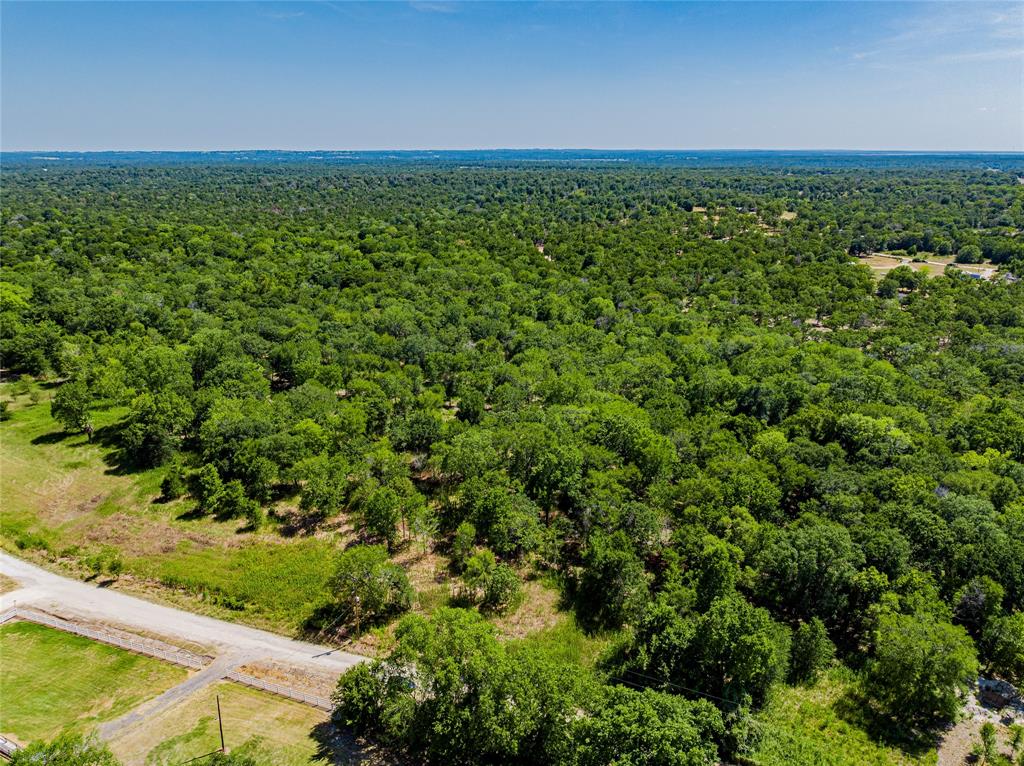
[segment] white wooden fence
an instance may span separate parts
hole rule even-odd
[[[0,625],[16,618],[51,627],[134,652],[163,660],[192,669],[199,670],[211,662],[211,658],[194,654],[180,649],[168,650],[143,641],[128,638],[109,632],[90,628],[32,609],[21,607],[12,607],[0,614]],[[233,670],[224,675],[226,679],[327,711],[333,707],[329,699],[271,682]]]
[[[324,710],[329,711],[334,707],[329,699],[310,694],[236,671],[231,671],[224,677],[228,679],[250,687],[265,691]]]
[[[21,607],[13,607],[0,615],[0,624],[16,618],[51,627],[134,652],[163,660],[192,669],[199,670],[211,662],[211,658],[197,655],[180,649],[168,650],[144,641],[123,637],[114,633],[90,628],[32,609]]]

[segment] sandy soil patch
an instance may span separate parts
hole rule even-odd
[[[525,582],[522,592],[522,600],[518,608],[508,614],[497,617],[493,621],[499,632],[499,637],[505,640],[526,638],[530,634],[555,626],[561,618],[558,608],[559,594],[555,589],[544,586],[539,580]]]
[[[965,707],[963,719],[954,726],[944,735],[939,744],[937,766],[959,766],[967,762],[974,746],[980,742],[980,729],[986,721],[992,722],[996,727],[997,740],[999,752],[1010,754],[1009,727],[1014,724],[1024,725],[1024,703],[1020,703],[1014,707],[1008,706],[999,711],[981,705],[972,691]]]
[[[330,698],[337,686],[337,675],[325,673],[272,660],[260,660],[242,665],[238,668],[239,672],[276,684],[326,698]]]

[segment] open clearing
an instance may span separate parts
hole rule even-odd
[[[53,562],[83,578],[90,575],[84,560],[109,546],[122,557],[125,573],[115,587],[153,595],[223,619],[238,620],[287,632],[295,632],[306,618],[327,599],[326,583],[332,571],[335,545],[328,537],[285,539],[271,527],[259,534],[241,533],[242,522],[182,518],[191,508],[190,500],[166,504],[156,502],[163,469],[124,473],[114,464],[114,448],[88,442],[83,435],[65,435],[51,417],[47,400],[31,406],[25,395],[11,408],[11,419],[1,425],[4,448],[0,453],[0,541],[23,556]],[[117,421],[124,412],[117,408],[95,412],[97,432]],[[10,396],[10,384],[3,385],[0,390]]]
[[[0,732],[21,742],[53,736],[66,728],[82,731],[90,730],[95,724],[118,717],[132,708],[183,681],[188,672],[181,668],[86,639],[27,622],[11,622],[0,627],[0,697],[2,701]]]
[[[217,695],[220,699],[226,745],[233,749],[256,737],[260,737],[262,747],[268,750],[274,764],[288,766],[329,762],[316,757],[321,747],[314,735],[325,736],[327,714],[307,706],[228,682],[220,682],[201,690],[169,709],[120,735],[110,743],[113,751],[129,766],[145,766],[158,763],[180,763],[215,750],[220,744],[217,720]]]
[[[906,266],[917,272],[922,272],[931,278],[943,275],[947,266],[951,265],[965,273],[974,274],[986,279],[992,278],[996,273],[995,267],[990,264],[957,264],[953,256],[939,256],[932,254],[925,254],[926,261],[914,261],[911,257],[894,254],[876,253],[859,257],[855,262],[868,266],[877,278],[884,277],[887,273],[900,266]]]
[[[916,755],[873,739],[858,721],[845,718],[845,698],[852,688],[850,673],[833,669],[811,687],[780,687],[774,698],[758,717],[763,729],[764,738],[753,760],[763,766],[881,766],[934,765],[937,759],[934,746]]]

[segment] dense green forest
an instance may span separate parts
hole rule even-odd
[[[338,684],[336,721],[386,746],[436,763],[705,764],[751,758],[764,734],[758,715],[777,687],[809,684],[838,668],[855,680],[851,700],[876,736],[910,749],[956,715],[978,673],[1024,683],[1024,283],[1024,187],[1012,173],[956,168],[758,168],[223,165],[115,166],[11,167],[3,172],[0,340],[5,378],[54,382],[52,415],[68,430],[116,447],[120,472],[161,468],[163,500],[187,499],[194,518],[246,519],[250,529],[311,536],[340,516],[356,527],[359,543],[337,551],[327,576],[335,600],[309,617],[309,628],[351,634],[390,624],[390,643]],[[614,637],[592,669],[498,638],[488,616],[515,609],[526,576],[550,578],[584,630]],[[458,598],[429,615],[412,614],[409,579],[390,554],[418,544],[440,553],[462,585]],[[932,276],[905,265],[877,275],[857,257],[881,252],[954,263]],[[992,264],[990,280],[958,270],[954,262]],[[98,425],[97,413],[123,408],[117,422]]]

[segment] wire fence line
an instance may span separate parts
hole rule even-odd
[[[21,607],[12,607],[0,615],[0,625],[15,618],[40,624],[121,648],[126,650],[160,659],[195,670],[200,670],[212,661],[209,657],[197,655],[182,649],[168,650],[141,640],[126,638],[111,632],[90,628],[32,609]]]
[[[329,699],[301,691],[236,671],[232,671],[226,674],[225,678],[250,687],[265,691],[324,710],[329,711],[333,709],[333,705]]]
[[[197,655],[181,649],[167,650],[143,641],[129,639],[113,633],[86,627],[36,610],[22,607],[11,607],[0,614],[0,624],[17,619],[33,622],[138,653],[160,659],[195,670],[200,670],[211,662],[213,658]],[[233,670],[224,675],[225,679],[267,692],[327,711],[333,708],[330,699],[305,692]]]

